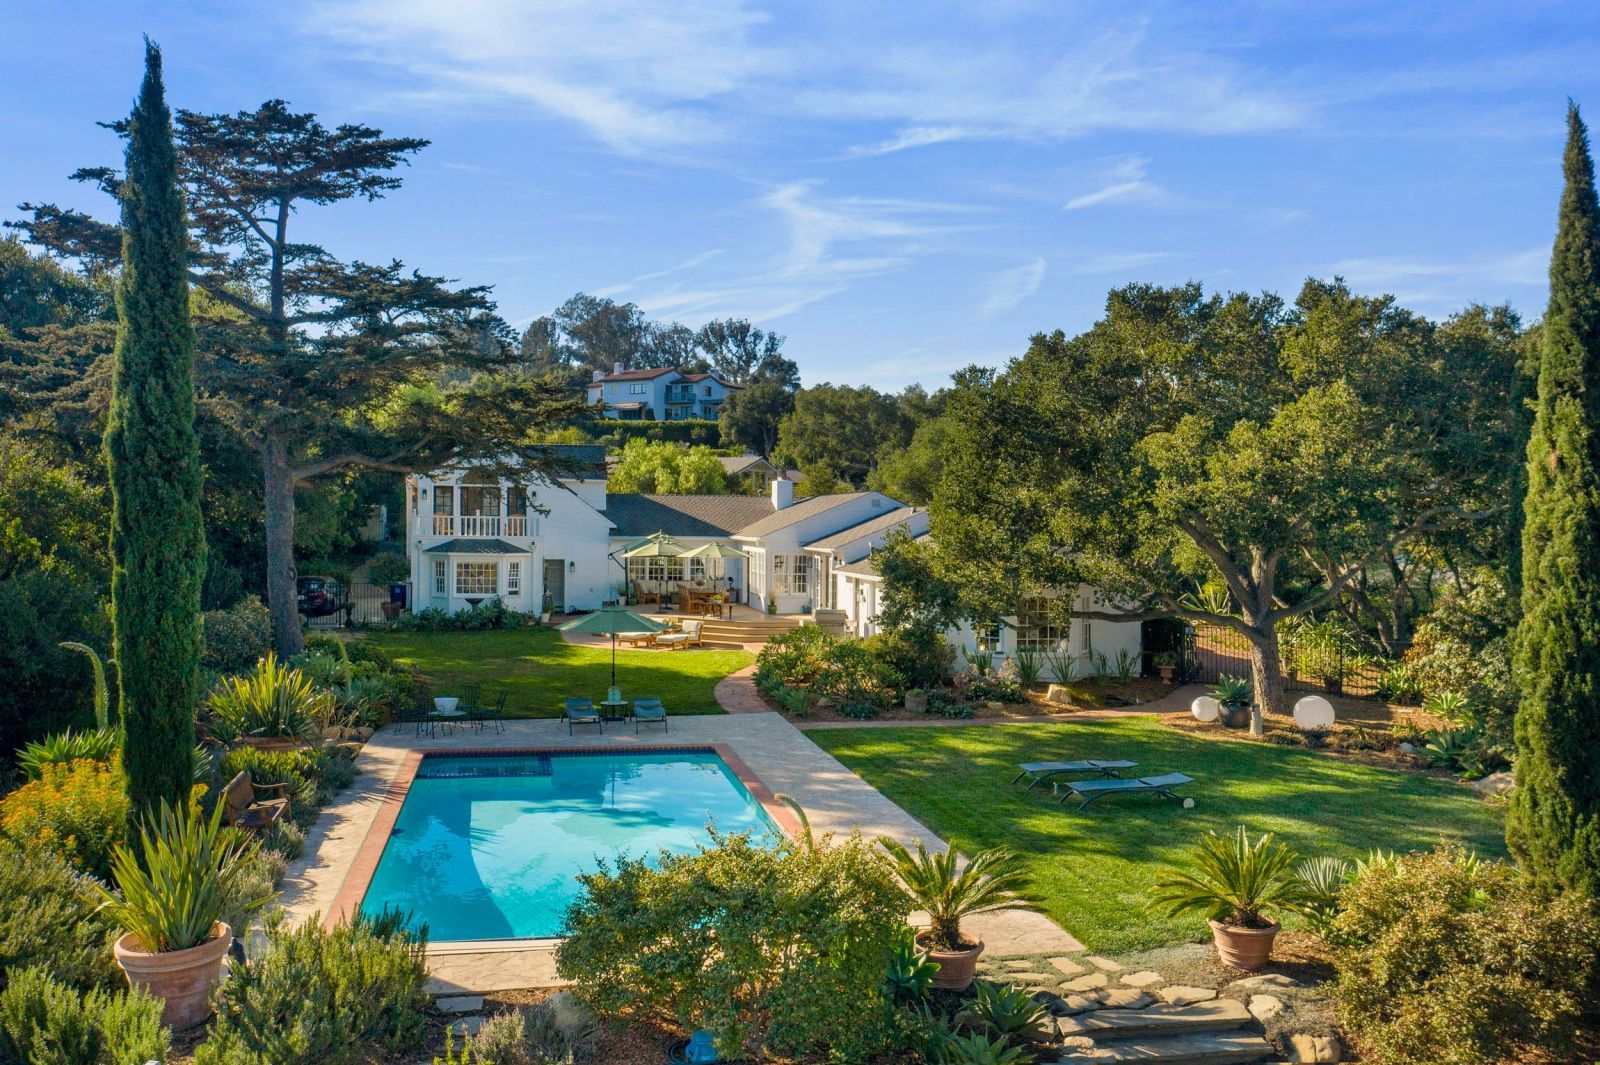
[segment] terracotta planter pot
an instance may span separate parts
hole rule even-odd
[[[1250,724],[1251,718],[1251,708],[1246,702],[1239,704],[1221,704],[1219,719],[1224,727],[1235,729],[1247,728]]]
[[[220,979],[222,963],[232,943],[232,931],[225,922],[215,925],[213,938],[197,946],[173,952],[151,953],[134,949],[130,946],[131,934],[122,936],[114,945],[115,960],[123,970],[131,986],[144,989],[164,1001],[162,1023],[176,1030],[191,1028],[212,1016],[211,994]]]
[[[926,933],[918,933],[917,940],[919,946],[928,951],[930,960],[941,966],[932,981],[933,986],[941,989],[958,991],[966,989],[975,979],[977,962],[986,947],[982,941],[967,940],[972,946],[962,951],[949,951],[932,948],[926,941]]]
[[[1280,924],[1272,923],[1268,928],[1256,929],[1228,926],[1214,920],[1208,920],[1220,960],[1225,964],[1241,970],[1253,971],[1265,965],[1270,958],[1274,940],[1280,929]]]
[[[388,622],[392,622],[396,620],[401,612],[402,608],[400,604],[392,602],[384,602],[380,604],[380,610],[384,619]]]
[[[1158,674],[1162,682],[1172,685],[1176,667],[1174,666],[1157,666]]]

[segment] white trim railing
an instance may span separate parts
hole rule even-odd
[[[481,537],[524,537],[538,535],[537,519],[527,515],[454,515],[432,514],[432,534],[438,536]]]

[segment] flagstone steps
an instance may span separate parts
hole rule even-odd
[[[1093,1047],[1070,1052],[1057,1060],[1054,1065],[1177,1065],[1244,1065],[1263,1061],[1277,1053],[1261,1035],[1228,1030],[1224,1032],[1199,1032],[1161,1037],[1096,1043]]]
[[[1062,1036],[1084,1036],[1094,1038],[1097,1042],[1115,1039],[1128,1039],[1236,1029],[1252,1023],[1254,1019],[1244,1004],[1234,999],[1220,999],[1183,1006],[1158,1005],[1139,1010],[1105,1009],[1061,1019],[1059,1025]]]

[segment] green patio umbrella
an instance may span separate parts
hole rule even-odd
[[[611,635],[612,650],[611,688],[616,688],[616,634],[643,632],[654,633],[666,630],[667,626],[618,606],[607,606],[563,623],[558,628],[564,631]]]
[[[679,557],[685,554],[685,546],[665,532],[658,532],[633,545],[621,554],[626,558]]]
[[[711,542],[684,553],[683,558],[706,560],[707,574],[714,579],[721,579],[725,574],[725,560],[749,558],[748,554],[730,546],[717,542]]]

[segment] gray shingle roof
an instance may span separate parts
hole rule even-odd
[[[832,550],[844,547],[858,540],[889,529],[909,520],[917,511],[915,507],[903,507],[867,520],[824,538],[804,545],[806,549]]]
[[[612,535],[619,537],[642,536],[660,531],[677,536],[724,537],[774,512],[770,498],[763,496],[731,495],[688,495],[610,494],[604,514],[617,527]]]
[[[790,506],[780,511],[770,512],[768,516],[737,530],[738,536],[759,537],[778,531],[800,521],[823,513],[847,502],[860,499],[872,493],[854,492],[841,494],[816,496],[797,500]]]
[[[525,549],[517,547],[499,539],[468,539],[458,538],[424,549],[424,553],[457,554],[524,554],[528,553]]]
[[[719,456],[719,461],[728,475],[735,475],[757,464],[771,465],[759,455],[747,454],[738,456]]]

